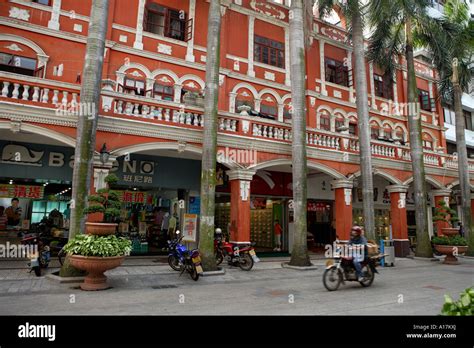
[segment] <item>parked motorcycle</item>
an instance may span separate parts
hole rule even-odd
[[[40,234],[34,235],[25,235],[23,239],[21,240],[21,244],[29,246],[34,250],[34,246],[37,246],[34,253],[29,254],[30,258],[30,262],[27,264],[30,268],[30,274],[33,270],[36,276],[41,276],[41,268],[47,268],[49,264],[51,255],[50,248],[45,241],[42,239]]]
[[[326,263],[326,269],[323,275],[323,284],[328,291],[334,291],[338,289],[341,283],[343,284],[347,281],[358,281],[358,279],[355,268],[353,264],[353,257],[346,257],[341,254],[341,248],[337,248],[332,260],[328,260]],[[369,257],[364,259],[361,263],[362,268],[363,280],[359,282],[363,287],[368,287],[374,282],[375,274],[379,272],[376,270],[377,262],[386,255],[379,254],[379,255]]]
[[[188,251],[185,245],[180,243],[184,236],[180,236],[173,240],[168,240],[168,246],[169,250],[168,263],[172,269],[176,271],[180,271],[185,260],[185,256]],[[179,231],[175,232],[178,236]]]
[[[185,271],[188,272],[193,280],[196,281],[199,279],[200,274],[204,273],[203,272],[199,250],[195,249],[190,251],[186,251],[184,254],[184,261],[182,265],[181,266],[181,271],[180,275],[182,275]]]
[[[216,261],[217,265],[221,264],[225,259],[229,265],[236,266],[240,267],[242,270],[249,271],[253,268],[254,264],[255,263],[260,261],[255,252],[253,247],[254,243],[246,244],[231,243],[226,241],[222,238],[222,232],[218,227],[216,230],[214,243],[215,249]]]

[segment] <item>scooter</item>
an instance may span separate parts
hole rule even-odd
[[[168,263],[173,270],[177,271],[181,270],[185,260],[185,256],[188,251],[185,245],[181,244],[181,242],[184,236],[181,236],[174,240],[168,240],[168,246],[169,250]],[[179,235],[180,231],[176,231],[176,234]]]
[[[51,258],[50,247],[41,239],[40,235],[27,235],[21,240],[21,244],[29,246],[35,249],[33,253],[29,254],[30,258],[30,262],[27,264],[30,268],[30,273],[34,271],[36,276],[41,276],[41,270],[42,268],[46,269],[49,265],[50,259]],[[36,248],[33,247],[36,246]]]

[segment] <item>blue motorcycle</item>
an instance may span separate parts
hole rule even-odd
[[[168,240],[169,251],[168,262],[171,268],[176,271],[180,271],[185,263],[185,257],[188,252],[186,246],[180,243],[184,236],[180,236],[180,237],[174,240]]]
[[[188,272],[193,280],[197,281],[199,279],[199,275],[203,273],[201,262],[201,258],[199,252],[200,251],[196,249],[189,251],[186,246],[180,243],[184,236],[180,236],[180,237],[172,241],[168,241],[169,247],[170,252],[168,258],[168,262],[171,268],[176,271],[180,271],[181,276],[184,272]],[[178,230],[175,234],[179,234]]]

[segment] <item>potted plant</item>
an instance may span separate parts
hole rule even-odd
[[[120,214],[121,205],[117,193],[111,190],[110,186],[116,183],[118,180],[117,176],[113,174],[108,174],[104,180],[108,187],[98,190],[96,195],[90,195],[88,198],[89,206],[84,209],[84,214],[87,215],[86,229],[86,233],[91,234],[107,235],[115,233],[117,225],[116,221]]]
[[[103,290],[108,289],[107,278],[104,274],[105,271],[115,268],[121,265],[126,255],[129,255],[131,250],[131,241],[121,237],[119,238],[114,235],[103,236],[88,234],[80,234],[68,242],[64,247],[65,252],[70,255],[70,261],[72,266],[78,269],[89,272],[81,285],[81,290]]]
[[[435,207],[435,216],[433,217],[433,221],[441,221],[446,223],[452,227],[447,227],[441,228],[441,231],[438,231],[438,235],[453,236],[459,234],[459,228],[456,227],[456,223],[460,220],[459,219],[455,210],[450,208],[448,204],[442,199],[439,203],[439,207]]]
[[[446,257],[443,263],[448,264],[459,264],[458,260],[456,256],[465,253],[467,250],[467,240],[459,235],[455,236],[439,236],[433,237],[432,242],[436,250],[440,253],[447,256]]]

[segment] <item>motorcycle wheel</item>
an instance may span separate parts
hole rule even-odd
[[[365,280],[359,283],[364,287],[368,287],[373,283],[375,275],[369,265],[367,265],[362,268],[362,272],[366,274]]]
[[[217,253],[216,251],[216,264],[219,265],[222,263],[224,258],[223,259],[223,255],[222,252],[218,251]]]
[[[199,278],[199,273],[197,273],[196,267],[193,265],[192,265],[190,270],[189,271],[191,278],[195,281],[197,281]]]
[[[239,266],[242,270],[246,271],[250,271],[253,268],[254,262],[252,258],[248,253],[245,253],[241,255],[239,262]]]
[[[41,275],[41,268],[38,266],[34,266],[36,267],[33,267],[34,272],[37,277],[40,277]]]
[[[176,271],[180,271],[181,269],[179,264],[179,260],[174,255],[170,255],[168,258],[168,262],[171,268]]]
[[[323,275],[323,283],[325,288],[329,291],[336,291],[340,285],[342,281],[342,276],[340,272],[338,271],[336,267],[331,267],[333,268],[326,269]]]

